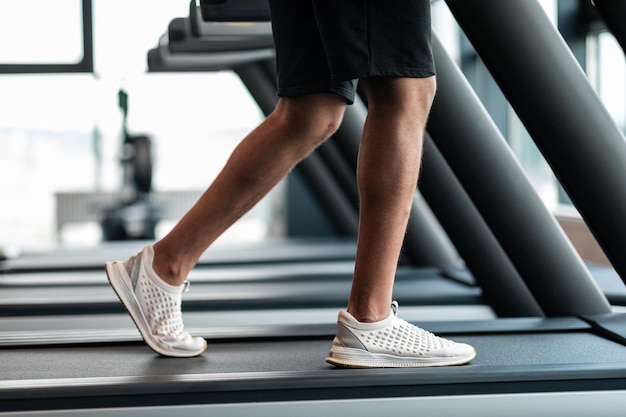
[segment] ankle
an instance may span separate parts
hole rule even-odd
[[[373,323],[385,320],[389,317],[391,310],[391,300],[388,302],[380,302],[378,297],[359,297],[353,294],[349,302],[347,308],[347,312],[352,315],[353,318],[362,323]]]
[[[158,278],[164,282],[170,285],[174,286],[178,286],[183,285],[185,281],[185,277],[180,277],[182,276],[171,269],[166,269],[168,268],[163,269],[155,262],[153,265],[153,269]]]
[[[348,308],[347,312],[352,315],[352,317],[361,323],[374,323],[382,321],[389,317],[389,310],[376,312],[371,310],[353,310]]]
[[[177,262],[175,258],[170,257],[167,252],[159,249],[158,250],[155,244],[154,250],[155,254],[153,259],[152,268],[156,276],[166,283],[173,286],[178,286],[183,285],[187,277],[188,271],[183,270],[182,266]]]

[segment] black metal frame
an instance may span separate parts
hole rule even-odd
[[[622,218],[626,208],[626,190],[622,181],[626,176],[626,152],[625,139],[602,104],[559,34],[548,20],[536,1],[515,1],[503,3],[491,0],[472,1],[472,7],[465,1],[447,0],[449,7],[507,97],[570,197],[622,278],[626,281],[626,260],[623,255],[623,249],[626,245],[626,226]],[[563,278],[565,288],[578,286],[567,278]],[[530,31],[534,36],[527,36]]]
[[[427,128],[437,146],[487,223],[518,272],[539,303],[546,315],[565,315],[578,314],[584,311],[609,311],[608,303],[598,289],[588,271],[567,240],[553,217],[544,206],[504,140],[459,70],[434,36],[434,51],[438,73],[439,87]],[[514,279],[514,277],[502,276],[498,279]]]
[[[483,298],[499,317],[538,317],[544,314],[492,232],[430,136],[426,132],[424,144],[424,157],[419,188],[462,257],[483,292]]]

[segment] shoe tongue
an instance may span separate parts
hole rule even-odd
[[[398,313],[399,306],[398,302],[394,300],[391,305],[391,309],[393,313],[393,315],[397,317]]]

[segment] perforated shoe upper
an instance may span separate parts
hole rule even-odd
[[[371,353],[380,353],[403,357],[405,356],[412,357],[454,357],[470,354],[475,350],[471,346],[446,339],[413,325],[397,317],[398,305],[394,302],[390,314],[385,320],[374,323],[361,323],[348,313],[344,311],[339,312],[338,325],[338,332],[334,342],[335,345],[349,348],[362,349]]]
[[[167,350],[171,349],[186,352],[202,352],[206,347],[206,341],[199,337],[192,337],[184,331],[184,327],[181,309],[182,305],[182,293],[188,289],[189,283],[179,286],[172,286],[159,279],[152,268],[154,254],[152,246],[148,246],[139,253],[123,263],[131,282],[132,289],[145,322],[149,328],[150,337],[152,341],[160,345],[165,351],[160,353],[167,354]]]

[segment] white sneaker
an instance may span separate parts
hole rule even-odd
[[[105,267],[109,282],[132,318],[146,343],[156,352],[165,356],[182,357],[190,357],[199,355],[206,350],[207,344],[202,337],[191,337],[184,329],[181,310],[181,303],[182,293],[188,289],[188,282],[180,286],[173,286],[166,283],[157,276],[152,268],[154,253],[152,246],[147,246],[142,251],[123,262],[107,262]]]
[[[340,367],[363,368],[402,367],[428,367],[466,364],[476,357],[476,350],[468,344],[454,342],[437,336],[397,317],[398,304],[394,300],[389,317],[384,320],[373,323],[360,323],[351,315],[343,310],[339,312],[336,335],[329,355],[326,359],[327,362]]]

